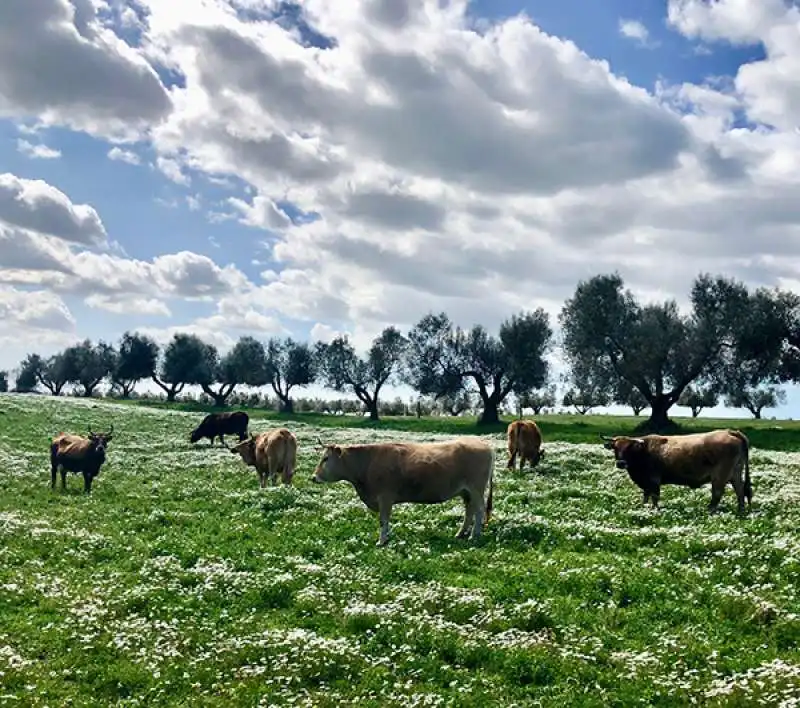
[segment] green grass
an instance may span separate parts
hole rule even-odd
[[[327,427],[308,415],[289,421],[301,444],[296,487],[258,490],[256,474],[224,449],[188,444],[188,433],[202,415],[152,407],[0,395],[0,705],[243,706],[265,705],[480,706],[778,705],[800,699],[800,540],[800,453],[771,450],[754,443],[752,469],[755,496],[752,514],[738,519],[732,492],[726,492],[719,516],[707,516],[708,490],[664,489],[660,514],[641,506],[639,491],[611,463],[594,435],[635,419],[543,419],[549,455],[533,475],[506,470],[502,431],[486,435],[498,448],[494,516],[479,544],[454,539],[462,515],[459,503],[396,507],[391,545],[376,549],[377,521],[347,485],[311,485],[316,440],[435,439],[430,421],[387,419],[379,428]],[[86,498],[79,477],[69,476],[67,493],[50,492],[46,443],[53,432],[103,427],[116,425],[108,463]],[[746,431],[769,433],[784,445],[788,439],[765,422]],[[476,432],[466,422],[447,420],[448,432]],[[275,419],[253,418],[252,430],[269,428]],[[570,435],[596,444],[569,443]],[[401,431],[401,423],[426,427]]]
[[[504,433],[507,426],[514,418],[504,415],[498,425],[479,426],[474,417],[431,416],[419,418],[412,416],[384,416],[376,423],[363,416],[337,416],[309,413],[281,414],[258,408],[235,407],[236,410],[245,410],[252,418],[284,423],[298,422],[321,428],[352,428],[364,430],[393,430],[409,433],[437,433],[451,435]],[[557,414],[553,415],[529,416],[536,420],[545,440],[579,443],[596,443],[601,435],[615,435],[634,434],[637,427],[647,420],[646,414],[637,417],[631,416]],[[674,416],[673,420],[679,429],[675,432],[702,432],[720,428],[736,427],[746,434],[753,446],[785,451],[800,450],[800,421],[774,420],[697,418]],[[123,405],[145,406],[163,410],[175,410],[198,413],[208,413],[219,409],[196,402],[169,403],[158,401],[120,401]]]

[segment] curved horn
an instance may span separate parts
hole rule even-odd
[[[326,447],[325,443],[324,443],[318,435],[317,438],[318,445],[322,447]]]

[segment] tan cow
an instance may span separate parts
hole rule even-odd
[[[389,539],[389,525],[393,505],[400,503],[439,504],[460,495],[465,505],[464,522],[455,537],[466,538],[472,529],[472,540],[480,538],[482,527],[491,517],[495,450],[485,442],[472,436],[443,442],[427,443],[399,442],[341,446],[323,444],[324,450],[312,479],[314,483],[346,481],[351,484],[362,501],[371,510],[379,513],[380,527],[379,546],[386,545]],[[483,501],[488,484],[488,498]]]
[[[528,460],[531,469],[535,468],[544,455],[541,432],[537,424],[530,420],[514,420],[507,428],[508,463],[507,469],[514,469],[517,455],[520,459],[520,472]]]
[[[250,434],[249,438],[229,448],[232,454],[239,454],[246,465],[255,467],[259,476],[260,487],[265,489],[268,476],[273,485],[277,485],[277,474],[281,472],[283,484],[291,485],[296,463],[297,443],[295,435],[285,427],[274,430],[264,432],[257,435]]]
[[[709,509],[712,513],[716,511],[727,484],[731,484],[736,492],[739,512],[743,513],[745,496],[750,507],[753,495],[749,469],[749,442],[746,436],[738,430],[723,429],[709,432],[674,436],[648,435],[640,437],[603,437],[605,449],[614,450],[616,467],[627,472],[631,479],[644,493],[644,504],[650,497],[653,507],[658,508],[661,485],[674,485],[695,488],[711,483],[712,493]]]
[[[100,470],[106,459],[106,447],[113,437],[113,424],[108,433],[95,433],[90,430],[88,437],[71,434],[60,433],[51,440],[50,447],[51,473],[51,489],[55,488],[57,474],[60,468],[61,484],[61,489],[66,491],[66,475],[68,470],[74,473],[82,473],[84,480],[84,492],[90,494],[93,479],[99,475]]]

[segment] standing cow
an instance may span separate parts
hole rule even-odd
[[[108,433],[93,433],[90,428],[88,438],[76,435],[61,433],[53,438],[50,445],[51,473],[51,489],[55,488],[57,474],[60,467],[61,481],[61,489],[66,491],[66,479],[67,471],[83,473],[84,483],[84,493],[90,494],[93,478],[98,476],[106,458],[106,448],[113,436],[113,423]]]
[[[716,511],[727,484],[731,484],[736,493],[739,513],[743,513],[745,496],[750,507],[753,495],[749,467],[749,442],[746,436],[738,430],[723,429],[709,432],[674,436],[648,435],[640,437],[602,437],[605,449],[614,450],[616,468],[626,471],[631,479],[643,492],[643,502],[651,500],[653,508],[658,508],[661,485],[685,486],[695,489],[711,482],[712,492],[709,510],[712,514]]]
[[[224,435],[237,435],[240,442],[246,439],[249,422],[249,417],[247,413],[240,411],[235,412],[213,413],[206,416],[192,432],[190,436],[191,443],[195,443],[205,437],[209,438],[210,445],[214,445],[214,438],[218,436],[221,443],[225,446]]]
[[[268,476],[272,485],[277,484],[277,475],[279,471],[284,484],[291,485],[296,463],[297,443],[295,435],[285,427],[276,430],[260,433],[229,448],[232,454],[239,454],[246,465],[255,467],[259,476],[260,487],[265,489]]]
[[[541,432],[537,424],[530,420],[516,420],[509,424],[507,431],[508,463],[506,468],[514,470],[517,456],[520,458],[520,473],[527,459],[531,469],[535,468],[544,455]]]
[[[472,528],[472,539],[477,540],[491,515],[495,450],[480,439],[470,437],[435,443],[379,443],[343,446],[323,444],[324,450],[311,481],[315,483],[346,481],[351,483],[359,497],[370,510],[379,513],[380,531],[378,546],[387,545],[389,538],[389,525],[393,505],[400,503],[440,504],[458,496],[464,500],[465,510],[463,524],[455,537],[466,538]],[[488,484],[488,498],[483,501]]]

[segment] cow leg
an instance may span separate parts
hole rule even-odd
[[[266,486],[267,477],[267,473],[263,471],[260,469],[258,469],[259,483],[261,489],[265,488]]]
[[[515,469],[515,466],[517,454],[516,451],[509,451],[509,459],[507,464],[507,468],[510,469]]]
[[[473,502],[471,506],[473,507],[474,524],[472,530],[472,540],[477,541],[480,537],[482,530],[483,522],[485,514],[485,508],[484,499],[482,494],[475,494],[473,497]]]
[[[378,546],[384,546],[388,544],[390,531],[390,520],[392,508],[392,503],[384,499],[378,499],[380,526],[380,534],[378,542],[375,544]]]
[[[51,489],[55,489],[57,473],[58,469],[58,463],[54,461],[51,464]]]
[[[462,525],[455,538],[462,539],[468,537],[474,516],[474,511],[472,508],[470,491],[464,490],[461,494],[465,506],[464,513],[465,513]]]
[[[709,505],[709,513],[716,513],[721,499],[724,493],[725,483],[720,484],[719,482],[714,481],[712,484],[712,493]]]
[[[66,491],[66,486],[67,470],[62,465],[60,470],[61,482],[61,487],[62,491]]]
[[[650,497],[650,495],[649,491],[645,490],[643,492],[643,502],[642,500],[643,505],[646,505]]]
[[[737,470],[731,482],[731,484],[735,492],[737,499],[738,513],[743,514],[745,510],[745,486],[744,481],[742,478],[741,470]]]
[[[654,485],[649,492],[650,499],[652,504],[652,508],[659,510],[660,492],[660,485]]]
[[[83,473],[84,481],[84,491],[87,495],[91,492],[92,478],[92,474],[90,471],[86,471]]]

